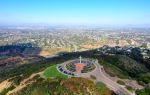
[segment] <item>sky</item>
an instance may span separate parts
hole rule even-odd
[[[39,23],[48,24],[99,24],[106,25],[104,24],[114,25],[139,24],[150,24],[150,0],[0,0],[0,24],[9,24],[30,23],[36,23],[41,24]]]

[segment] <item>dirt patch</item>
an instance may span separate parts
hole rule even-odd
[[[71,50],[68,48],[52,48],[50,49],[43,49],[39,52],[38,56],[39,55],[44,57],[54,55],[60,52],[69,52]]]
[[[42,56],[46,56],[50,55],[50,52],[46,50],[42,50],[39,55]]]
[[[35,76],[39,74],[40,76],[42,72],[38,72],[40,73],[35,73],[31,75],[31,76],[27,78],[22,81],[21,81],[20,85],[19,85],[14,89],[13,90],[8,92],[7,95],[15,95],[15,93],[20,91],[25,87],[28,85],[33,83],[35,81],[32,80]]]
[[[12,83],[7,80],[6,80],[0,83],[0,92],[1,92],[6,88],[10,87]]]

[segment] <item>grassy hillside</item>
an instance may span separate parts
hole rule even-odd
[[[147,82],[144,81],[143,78],[146,77],[146,76],[143,75],[148,75],[150,74],[148,74],[149,70],[145,67],[145,65],[140,63],[133,59],[127,56],[123,55],[119,55],[115,54],[117,55],[101,55],[99,59],[99,61],[104,67],[104,68],[108,74],[109,73],[112,76],[117,76],[121,78],[134,78],[140,81],[142,81],[146,83],[147,83],[150,81],[148,80],[147,81]],[[150,78],[147,76],[147,78],[148,79]]]

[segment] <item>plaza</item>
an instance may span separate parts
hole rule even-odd
[[[88,73],[94,70],[96,67],[94,63],[95,63],[95,61],[91,59],[82,58],[84,59],[82,59],[80,55],[79,59],[76,59],[68,61],[58,65],[57,68],[60,72],[66,74],[66,75],[75,76],[83,74]]]

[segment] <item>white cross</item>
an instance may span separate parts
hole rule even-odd
[[[81,62],[82,57],[80,55],[79,59],[80,57],[80,64]]]

